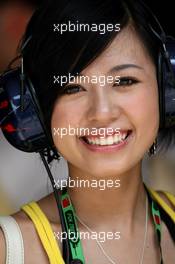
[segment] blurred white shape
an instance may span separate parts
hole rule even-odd
[[[17,211],[21,205],[28,202],[32,200],[38,200],[45,196],[49,193],[52,192],[52,188],[44,166],[38,153],[26,153],[18,150],[11,146],[4,137],[0,129],[0,188],[4,193],[7,200],[8,198],[8,203],[12,205],[11,213]],[[52,171],[56,181],[59,177],[63,180],[67,175],[67,171],[66,162],[61,158],[60,162],[54,161],[52,167]],[[2,207],[0,203],[0,215],[2,211]],[[5,205],[5,200],[3,204]]]

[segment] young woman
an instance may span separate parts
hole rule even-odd
[[[70,178],[77,184],[78,180],[89,182],[90,186],[80,187],[76,185],[67,188],[67,192],[75,209],[78,228],[80,233],[87,232],[91,234],[90,239],[81,239],[82,246],[85,263],[91,264],[122,263],[133,264],[137,263],[168,264],[174,263],[175,259],[174,212],[174,197],[169,194],[157,193],[148,189],[143,183],[141,166],[144,154],[156,149],[156,142],[162,132],[159,100],[160,90],[157,79],[158,65],[158,56],[161,51],[161,42],[154,32],[161,31],[152,15],[142,3],[129,1],[67,1],[51,1],[38,10],[29,23],[26,33],[24,42],[29,39],[24,49],[23,53],[25,72],[33,82],[38,100],[44,116],[47,129],[52,136],[54,145],[61,155],[67,160]],[[13,218],[19,226],[22,235],[24,246],[24,259],[21,263],[29,264],[40,263],[64,263],[60,253],[63,249],[60,237],[56,236],[57,249],[48,250],[46,240],[39,227],[39,217],[32,217],[28,206],[23,206],[21,211],[15,214]],[[54,195],[51,194],[34,204],[33,209],[39,212],[38,205],[45,216],[42,215],[43,227],[46,226],[46,217],[54,234],[61,234],[61,224]],[[6,259],[4,235],[0,232],[0,263],[4,264]],[[93,231],[97,234],[103,233],[112,235],[102,242],[92,237]],[[62,85],[58,80],[58,76],[67,76],[70,74],[76,77]],[[69,127],[76,129],[74,134],[68,133],[62,137],[55,132],[65,128],[67,132]],[[101,180],[106,183],[106,187],[102,189],[98,184]],[[99,83],[101,76],[105,76],[106,84]],[[87,25],[84,31],[78,27],[83,23]],[[50,244],[54,244],[54,238],[50,235]],[[79,128],[87,128],[83,135]],[[80,76],[88,77],[82,83]],[[102,139],[100,132],[103,127],[104,134]],[[75,26],[69,27],[71,21]],[[96,186],[90,184],[96,182]]]

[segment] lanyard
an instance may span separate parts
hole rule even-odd
[[[155,231],[157,235],[159,246],[161,259],[160,264],[163,264],[163,258],[161,244],[162,233],[161,224],[161,218],[159,210],[157,205],[152,199],[151,207],[152,215],[155,228]]]
[[[68,193],[66,188],[62,191],[61,198],[61,205],[64,219],[66,227],[67,238],[69,243],[69,247],[71,254],[71,259],[69,260],[69,264],[85,264],[85,260],[82,247],[78,229],[78,227],[75,214],[75,209],[72,204]],[[150,195],[146,189],[148,196],[149,202],[151,202],[151,211],[153,219],[155,230],[159,244],[160,252],[161,259],[160,264],[163,264],[163,260],[161,244],[161,235],[162,237],[161,228],[161,218],[159,210],[157,204],[150,196]]]
[[[68,240],[71,253],[71,257],[70,264],[85,264],[85,261],[82,247],[81,242],[79,235],[78,226],[76,220],[75,214],[75,210],[72,204],[69,196],[67,192],[67,189],[64,189],[61,196],[61,203],[63,215],[66,227],[67,238]]]

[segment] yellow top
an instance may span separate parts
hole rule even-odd
[[[57,243],[51,226],[46,216],[35,201],[25,205],[20,208],[30,217],[34,224],[42,243],[45,250],[48,256],[49,260],[51,264],[65,264],[64,260],[63,260],[61,252]],[[157,192],[152,190],[153,189],[148,189],[150,193],[152,196],[164,210],[170,216],[174,223],[175,223],[175,211],[167,205],[167,204],[160,196]],[[175,197],[171,194],[167,192],[163,192],[171,203],[175,206]]]
[[[60,250],[56,241],[56,239],[52,230],[52,228],[46,216],[40,208],[36,202],[32,202],[20,208],[26,212],[33,222],[40,238],[44,248],[48,256],[49,260],[51,264],[65,264],[65,263],[62,257]]]

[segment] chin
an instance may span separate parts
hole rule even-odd
[[[121,176],[121,175],[126,173],[127,172],[129,168],[126,168],[126,166],[120,167],[119,166],[116,170],[116,166],[112,168],[111,166],[103,164],[103,166],[97,167],[90,167],[89,165],[88,170],[88,174],[93,175],[93,178],[99,178],[97,179],[104,178],[108,178],[113,179],[114,177],[116,178],[117,176]]]

